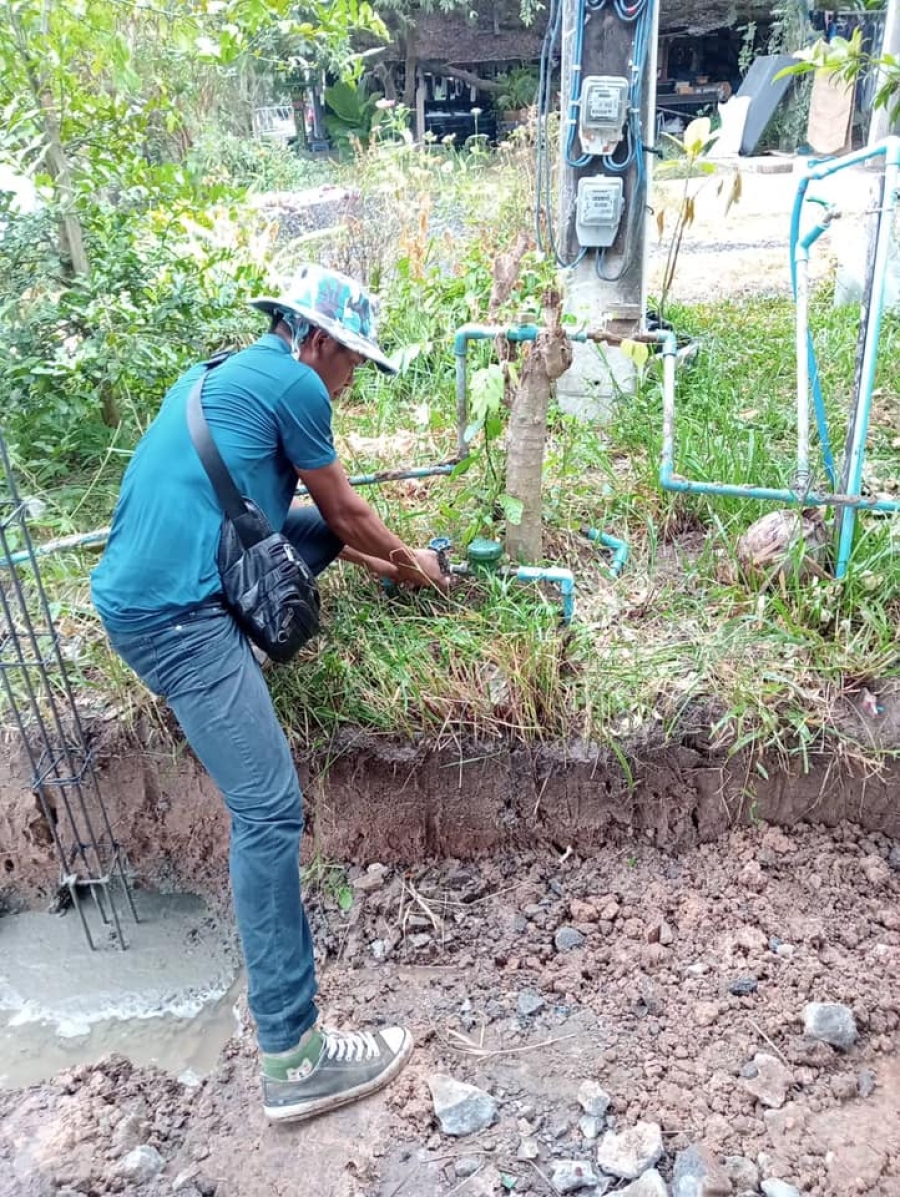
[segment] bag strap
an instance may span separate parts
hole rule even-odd
[[[214,441],[202,407],[202,388],[209,371],[222,363],[230,355],[221,352],[203,364],[203,372],[192,388],[187,403],[187,419],[190,436],[223,510],[240,531],[241,519],[246,513],[245,503]]]

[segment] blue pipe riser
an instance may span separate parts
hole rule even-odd
[[[590,528],[582,530],[587,539],[613,551],[613,557],[608,567],[613,576],[618,577],[628,560],[629,554],[629,548],[626,542],[603,532],[599,529]]]

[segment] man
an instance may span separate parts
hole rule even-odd
[[[92,596],[114,648],[153,692],[165,696],[194,751],[223,794],[231,819],[230,867],[234,905],[247,968],[249,999],[261,1050],[264,1110],[274,1120],[299,1120],[360,1098],[391,1080],[409,1059],[413,1040],[404,1028],[345,1033],[318,1028],[313,947],[300,893],[299,843],[303,825],[301,791],[292,758],[251,646],[220,601],[216,555],[223,514],[188,432],[187,397],[204,367],[196,365],[173,385],[126,471],[105,555],[92,576]],[[370,360],[386,373],[395,372],[377,345],[369,297],[354,281],[335,272],[307,266],[283,296],[252,301],[271,321],[269,332],[207,373],[202,392],[203,408],[215,442],[241,493],[255,501],[317,575],[339,555],[405,585],[446,587],[434,553],[405,546],[349,484],[332,445],[331,404],[350,384],[356,368]],[[298,475],[316,506],[294,502]]]

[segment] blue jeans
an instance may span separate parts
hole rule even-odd
[[[314,1000],[317,989],[312,942],[300,892],[299,845],[303,827],[302,794],[287,740],[276,716],[265,680],[243,633],[225,609],[212,602],[150,632],[135,634],[107,633],[114,648],[151,691],[164,696],[195,753],[222,793],[231,817],[230,869],[233,900],[248,976],[248,998],[263,1052],[290,1050],[318,1017]],[[335,559],[343,546],[313,507],[293,508],[282,530],[316,575]]]

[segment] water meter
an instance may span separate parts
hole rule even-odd
[[[624,77],[592,75],[585,77],[582,84],[579,114],[579,136],[585,154],[596,156],[611,154],[621,140],[627,113],[629,83]]]
[[[616,236],[624,204],[623,179],[616,177],[581,177],[578,184],[576,203],[576,233],[579,244],[583,247],[593,247],[604,248],[612,245]]]

